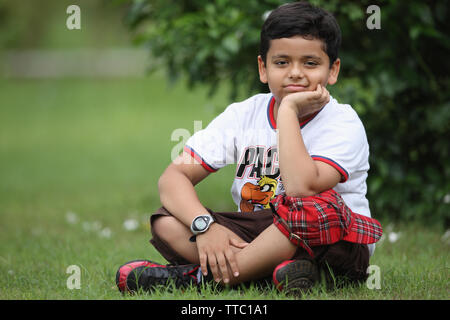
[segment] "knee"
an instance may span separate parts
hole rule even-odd
[[[181,234],[182,229],[185,228],[177,219],[171,216],[162,216],[154,220],[151,228],[152,234],[157,237],[164,241],[169,243],[177,238],[178,235]]]

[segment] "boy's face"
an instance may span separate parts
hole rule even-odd
[[[275,39],[271,40],[265,64],[260,55],[258,58],[258,63],[260,79],[262,83],[267,83],[276,101],[277,107],[283,98],[290,93],[302,91],[314,91],[320,83],[324,88],[328,84],[333,85],[337,80],[341,61],[337,59],[330,68],[330,63],[328,55],[323,50],[323,41],[316,39],[306,39],[300,36],[294,36],[296,37]]]

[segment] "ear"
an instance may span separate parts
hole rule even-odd
[[[260,55],[258,57],[258,66],[260,81],[263,83],[268,83],[267,76],[267,74],[265,64]]]
[[[340,68],[340,60],[341,59],[337,58],[330,68],[330,71],[327,84],[331,85],[335,84],[337,82]]]

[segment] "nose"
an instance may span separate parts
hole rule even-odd
[[[290,70],[288,75],[290,79],[299,79],[304,77],[304,74],[300,64],[296,63],[293,63],[291,66]]]

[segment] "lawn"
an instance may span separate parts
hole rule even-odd
[[[160,206],[157,190],[157,179],[170,161],[172,149],[180,145],[180,139],[171,140],[174,129],[183,128],[193,133],[195,120],[202,120],[204,126],[227,104],[224,91],[210,100],[203,89],[188,89],[181,83],[169,88],[162,76],[155,75],[145,79],[132,79],[0,80],[0,273],[0,299],[291,299],[271,288],[259,289],[254,287],[219,290],[209,287],[202,291],[188,290],[183,293],[161,290],[151,295],[122,296],[115,286],[115,273],[119,265],[129,260],[140,258],[164,261],[148,242],[150,237],[148,219],[151,212]],[[440,227],[422,226],[417,223],[403,224],[382,221],[386,233],[370,263],[380,270],[379,285],[370,289],[367,285],[331,290],[319,286],[303,299],[449,299],[449,256],[450,236]],[[230,166],[211,176],[198,186],[199,196],[206,206],[212,206],[218,210],[230,210],[234,208],[229,191],[234,168]],[[81,269],[80,289],[69,289],[67,268],[74,265]]]

